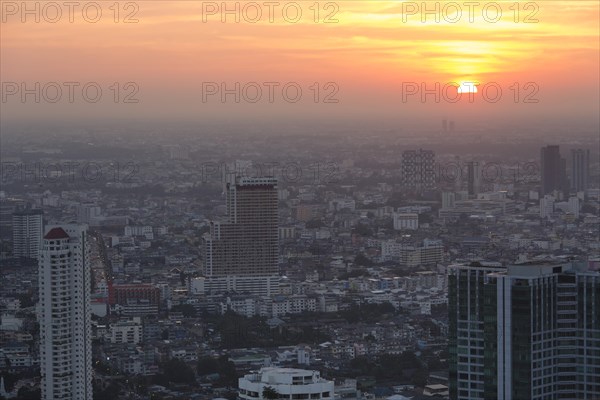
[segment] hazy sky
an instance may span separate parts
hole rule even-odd
[[[29,8],[39,7],[39,15],[25,14],[20,2],[2,2],[1,46],[2,114],[3,120],[51,120],[55,121],[113,119],[199,120],[292,119],[439,119],[446,117],[459,120],[560,119],[598,121],[599,95],[599,1],[475,2],[454,2],[463,11],[445,2],[426,2],[431,14],[423,14],[422,2],[368,1],[226,2],[231,14],[223,14],[222,2],[152,0],[128,2],[79,2],[69,22],[69,7],[58,0],[61,16],[49,2],[28,2]],[[478,82],[480,90],[470,99],[466,92],[455,104],[456,88],[449,82]],[[103,90],[97,104],[84,100],[82,86],[90,82],[87,95],[93,100],[97,86]],[[240,103],[235,103],[235,93],[221,99],[222,84],[233,91],[239,81]],[[39,104],[32,93],[21,97],[24,86],[40,94]],[[420,93],[423,87],[433,91],[423,99]],[[55,104],[50,102],[57,98],[56,85],[63,91]],[[298,87],[303,91],[298,101],[293,103]],[[69,102],[69,85],[72,81],[73,103]],[[124,103],[127,94],[139,103]],[[487,99],[482,96],[481,87],[487,88]],[[253,24],[259,10],[263,17]],[[120,89],[115,103],[116,83]],[[103,14],[96,19],[98,8]]]

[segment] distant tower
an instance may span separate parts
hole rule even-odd
[[[38,259],[41,247],[43,226],[42,215],[42,210],[29,208],[19,210],[13,213],[12,218],[13,253],[14,257],[25,257],[33,259]]]
[[[417,150],[408,150],[403,152],[402,157],[402,174],[403,184],[407,187],[419,190],[428,188],[432,188],[435,184],[435,152],[431,150],[426,150],[421,149]]]
[[[566,161],[561,157],[559,147],[558,145],[550,145],[541,148],[541,195],[552,194],[553,191],[563,192],[566,185]]]
[[[589,179],[590,152],[588,148],[587,150],[581,149],[573,149],[572,152],[571,177],[571,188],[576,192],[584,192],[588,189]]]
[[[480,178],[480,174],[479,163],[471,161],[467,165],[467,184],[468,194],[471,196],[477,195],[479,191]]]
[[[39,263],[40,348],[41,392],[43,400],[92,400],[92,372],[90,298],[90,271],[87,250],[87,225],[64,225],[50,228],[43,239]]]
[[[456,196],[454,192],[442,192],[442,208],[445,209],[450,209],[455,208],[455,206]]]
[[[449,130],[450,132],[454,132],[455,128],[455,123],[454,121],[450,121],[449,124]]]

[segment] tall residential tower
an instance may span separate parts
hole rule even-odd
[[[87,227],[79,225],[64,225],[54,227],[48,230],[43,239],[39,263],[39,292],[40,354],[41,386],[42,400],[92,400],[91,328],[90,311],[90,270],[87,258]]]

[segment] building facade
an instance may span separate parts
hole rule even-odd
[[[16,257],[23,257],[37,259],[41,250],[43,230],[43,214],[41,209],[20,209],[12,214],[12,220],[13,254]]]
[[[394,213],[393,218],[393,224],[395,230],[419,230],[419,217],[417,213]]]
[[[561,157],[559,145],[549,145],[541,148],[541,195],[551,194],[555,191],[562,192],[566,189],[566,163],[565,159]]]
[[[418,149],[420,150],[408,150],[403,152],[402,157],[402,177],[404,186],[419,190],[435,187],[435,152],[431,150]]]
[[[205,257],[205,291],[209,293],[217,293],[234,292],[270,296],[278,293],[279,281],[279,245],[277,179],[273,178],[247,178],[229,177],[226,187],[227,222],[212,222],[210,234],[204,237]]]
[[[571,189],[576,192],[585,192],[589,187],[589,177],[590,155],[590,151],[582,149],[572,149],[571,170]]]
[[[451,399],[548,399],[600,399],[600,273],[587,271],[583,265],[566,263],[530,262],[506,267],[489,264],[454,265],[449,268],[449,342],[450,364],[449,373],[450,395]]]
[[[52,227],[43,238],[42,249],[39,262],[39,302],[41,392],[43,400],[87,400],[92,399],[92,371],[90,303],[90,270],[87,257],[87,227],[83,225],[66,225],[58,227]]]

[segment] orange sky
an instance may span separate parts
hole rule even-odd
[[[597,119],[599,54],[599,1],[557,1],[519,2],[520,14],[515,16],[515,2],[482,2],[473,9],[473,21],[469,20],[469,7],[462,1],[455,2],[462,7],[462,15],[441,10],[447,2],[440,2],[439,24],[432,13],[422,22],[421,1],[415,3],[398,1],[276,2],[272,22],[268,20],[269,7],[257,1],[263,14],[261,22],[249,23],[244,18],[254,18],[254,11],[240,12],[240,24],[230,14],[226,23],[221,23],[221,8],[212,15],[202,13],[221,7],[221,2],[183,1],[151,1],[120,2],[119,22],[115,24],[113,1],[99,1],[103,15],[98,23],[87,22],[76,7],[73,24],[69,22],[66,5],[58,23],[46,22],[43,17],[53,18],[55,14],[49,7],[36,24],[31,14],[22,22],[22,10],[3,0],[2,8],[0,73],[3,82],[83,82],[98,82],[103,89],[102,102],[89,105],[78,96],[73,104],[67,103],[65,94],[55,105],[42,100],[38,105],[30,97],[23,105],[18,94],[7,98],[2,105],[2,116],[7,119],[42,118],[214,118],[242,119],[250,115],[263,117],[300,115],[343,118],[380,116],[384,117],[460,115],[529,115],[541,118],[545,115]],[[222,104],[217,95],[202,103],[202,81],[225,82],[233,87],[234,82],[297,82],[303,89],[302,100],[295,104],[285,102],[277,91],[274,103],[262,100],[255,104],[227,102]],[[424,103],[418,93],[403,102],[402,87],[407,82],[423,83],[429,88],[452,81],[477,81],[482,85],[493,81],[504,91],[500,102],[491,104],[476,94],[475,104],[436,102],[431,94]],[[139,85],[138,104],[114,103],[109,86],[114,82],[130,82]],[[322,86],[333,81],[339,89],[337,104],[315,104],[310,86],[316,81],[321,88],[320,98],[326,94]],[[282,9],[287,5],[291,17],[297,4],[303,15],[296,24],[284,19]],[[489,7],[486,21],[482,9],[491,3],[498,4],[502,12],[498,22],[491,23],[496,13]],[[521,100],[534,89],[527,82],[535,83],[537,104],[523,104]],[[132,12],[138,23],[122,23],[125,16]],[[332,12],[335,23],[323,23],[323,18]],[[523,20],[533,13],[538,22],[527,23]],[[516,81],[520,90],[518,103],[514,101]],[[315,23],[314,4],[321,10]],[[427,7],[434,8],[436,2],[429,1]],[[230,9],[237,2],[227,2]]]

